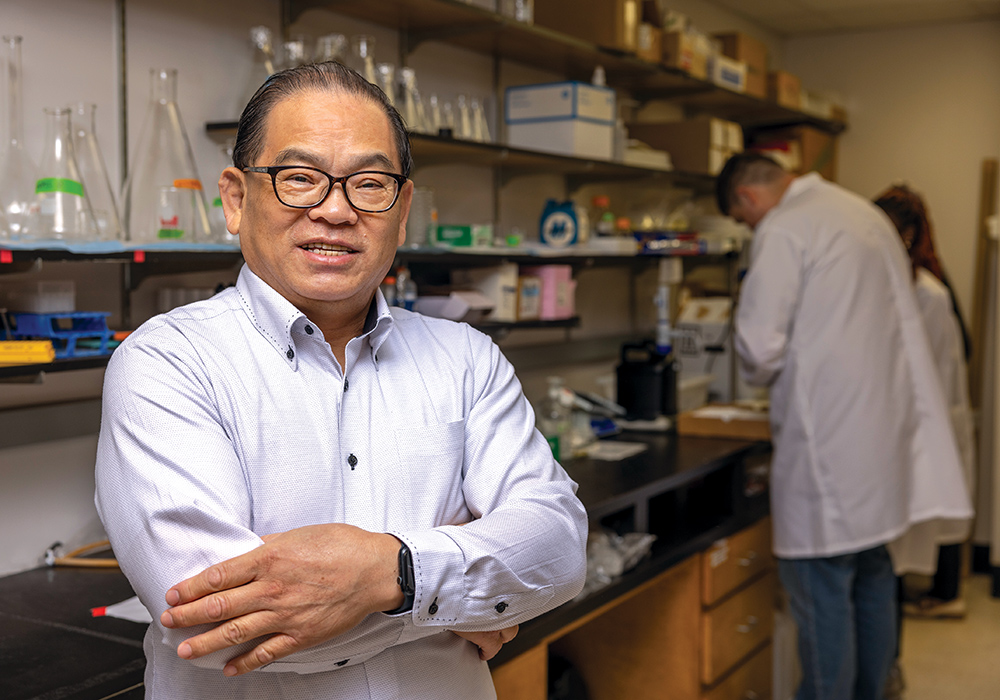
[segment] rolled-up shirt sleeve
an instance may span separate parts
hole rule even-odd
[[[414,555],[416,590],[413,618],[418,626],[433,625],[461,631],[495,630],[525,622],[573,598],[583,587],[586,571],[587,515],[576,494],[576,485],[553,458],[549,445],[534,426],[534,414],[511,367],[494,343],[471,331],[469,357],[478,358],[475,371],[475,399],[466,418],[463,495],[473,520],[463,527],[447,526],[424,531],[392,533],[408,544]]]
[[[759,229],[753,242],[751,264],[742,285],[736,319],[736,348],[740,361],[741,376],[750,385],[767,386],[773,383],[785,364],[795,314],[802,285],[802,266],[801,253],[793,232],[780,228],[764,228]]]

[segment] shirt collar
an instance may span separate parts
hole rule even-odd
[[[824,181],[821,175],[816,172],[810,172],[795,178],[786,189],[778,204],[782,204],[804,192],[815,187]]]
[[[236,286],[242,306],[253,324],[265,339],[284,359],[293,370],[298,366],[293,331],[300,332],[308,323],[308,318],[294,305],[254,273],[245,263],[240,272]],[[379,289],[369,310],[361,337],[367,337],[373,359],[377,362],[377,353],[394,325],[389,306]]]

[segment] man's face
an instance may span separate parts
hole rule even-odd
[[[398,246],[403,243],[413,184],[407,180],[393,209],[380,213],[359,213],[348,204],[341,185],[335,185],[323,203],[310,209],[291,209],[278,201],[267,173],[242,173],[229,167],[220,180],[229,231],[239,235],[243,256],[252,271],[305,313],[338,308],[359,313],[366,311],[371,299],[391,265]],[[301,165],[319,168],[338,178],[364,169],[401,173],[389,119],[378,105],[363,98],[341,92],[311,90],[294,95],[277,104],[266,119],[263,152],[252,166]]]

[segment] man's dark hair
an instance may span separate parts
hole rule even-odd
[[[305,65],[281,71],[270,76],[251,98],[240,117],[233,155],[233,166],[240,169],[254,165],[263,150],[266,119],[279,102],[299,93],[310,90],[324,90],[349,94],[369,100],[380,106],[389,119],[403,176],[409,177],[412,167],[409,139],[403,120],[381,89],[365,80],[361,75],[336,61]]]
[[[722,214],[728,216],[731,208],[735,202],[735,191],[738,186],[750,184],[763,184],[775,181],[786,172],[774,159],[758,152],[748,151],[733,156],[729,159],[716,179],[716,196],[718,208]]]

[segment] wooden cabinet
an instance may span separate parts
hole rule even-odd
[[[772,654],[771,645],[776,579],[770,549],[770,521],[768,517],[686,559],[657,576],[548,636],[539,644],[493,670],[498,700],[543,700],[546,696],[548,656],[550,652],[570,661],[586,682],[590,700],[769,700],[772,690]]]
[[[703,698],[714,700],[767,700],[771,693],[770,645],[773,634],[775,599],[777,582],[771,553],[770,519],[766,518],[729,538],[719,540],[701,555],[701,634],[702,650],[700,679],[704,689]]]

